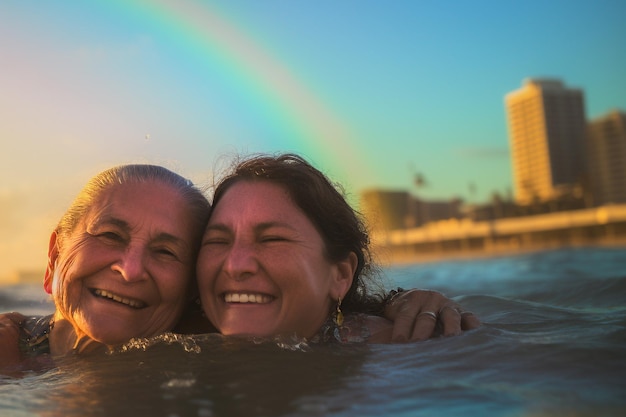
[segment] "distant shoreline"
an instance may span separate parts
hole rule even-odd
[[[484,259],[506,257],[526,254],[530,253],[572,248],[613,248],[626,250],[626,237],[618,238],[605,239],[597,241],[579,242],[564,244],[539,244],[518,248],[505,248],[507,247],[484,249],[472,249],[445,251],[426,251],[419,253],[391,253],[394,251],[385,247],[376,248],[375,253],[376,260],[381,266],[386,267],[401,266],[405,265],[433,263],[445,261],[464,261],[476,259]]]
[[[618,204],[578,210],[555,212],[528,216],[475,221],[469,218],[459,219],[451,219],[428,223],[422,226],[413,228],[374,231],[372,235],[372,243],[383,265],[431,262],[444,259],[465,259],[504,256],[539,251],[570,247],[601,246],[626,247],[626,204]]]

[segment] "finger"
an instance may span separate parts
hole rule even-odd
[[[414,341],[418,341],[425,340],[434,336],[439,333],[437,312],[449,301],[444,295],[439,292],[430,290],[414,290],[413,296],[415,302],[411,302],[416,306],[420,306],[419,310],[414,311],[414,323],[411,335],[409,340]]]
[[[412,335],[415,319],[419,311],[419,306],[411,303],[408,303],[406,299],[399,299],[390,306],[388,308],[390,309],[389,313],[392,313],[395,318],[392,333],[392,342],[397,343],[401,343],[409,341]]]
[[[476,316],[471,312],[468,311],[464,311],[460,313],[461,315],[461,326],[462,330],[469,330],[474,329],[480,327],[481,323],[477,316]]]
[[[419,313],[415,322],[412,335],[410,341],[420,341],[425,340],[433,336],[435,332],[437,324],[437,317],[436,313],[430,310],[426,310]]]
[[[427,290],[422,290],[417,294],[422,296],[423,300],[420,304],[421,306],[421,310],[417,318],[416,318],[411,339],[415,341],[428,339],[440,334],[440,323],[438,323],[439,315],[438,313],[450,300],[441,293],[437,291]]]
[[[462,330],[462,317],[457,308],[455,304],[451,304],[449,303],[439,310],[439,317],[438,317],[443,328],[441,333],[445,336],[450,336],[457,335],[461,334]]]
[[[392,334],[392,341],[396,343],[424,340],[433,336],[436,328],[436,312],[448,299],[440,293],[436,291],[426,290],[409,290],[397,295],[389,307],[386,312],[386,316],[394,320],[394,326]],[[428,314],[423,314],[426,312],[431,312]]]

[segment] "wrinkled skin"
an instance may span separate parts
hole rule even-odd
[[[116,185],[102,193],[69,236],[59,236],[52,234],[49,247],[50,269],[46,275],[44,286],[53,296],[56,306],[55,327],[50,337],[52,354],[63,354],[70,349],[89,350],[86,346],[96,343],[108,346],[124,343],[133,337],[149,337],[171,330],[180,318],[184,308],[189,301],[195,253],[193,241],[196,231],[191,218],[192,214],[179,193],[174,189],[157,181]]]

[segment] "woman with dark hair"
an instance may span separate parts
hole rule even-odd
[[[385,310],[385,294],[373,264],[366,227],[357,212],[352,209],[338,189],[321,172],[297,155],[286,154],[277,156],[256,156],[238,163],[231,174],[227,176],[216,186],[211,214],[198,258],[197,269],[199,289],[203,307],[210,321],[224,334],[242,334],[264,336],[295,334],[307,338],[390,342],[392,338],[392,323],[379,317]],[[446,303],[440,310],[418,312],[417,321],[435,326],[439,315],[451,317],[463,328],[478,327],[478,320],[462,311],[452,303]]]

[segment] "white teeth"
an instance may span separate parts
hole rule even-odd
[[[224,297],[224,301],[231,303],[246,303],[265,304],[271,301],[272,297],[263,294],[243,293],[227,293]]]
[[[100,289],[96,289],[92,292],[97,296],[110,299],[122,304],[124,304],[134,308],[140,308],[144,307],[144,303],[130,299],[124,298],[112,293],[105,290]]]

